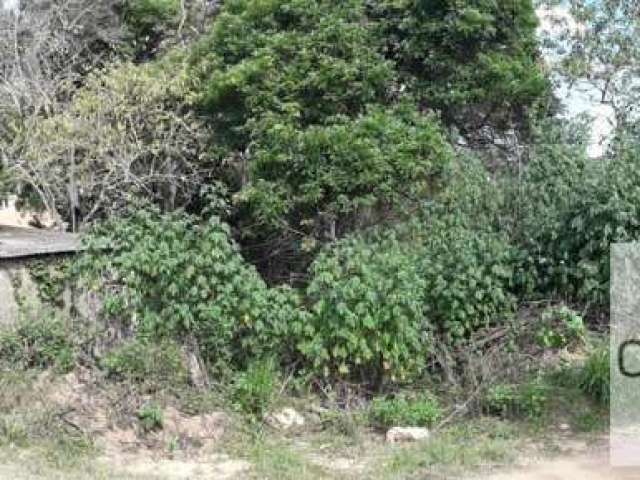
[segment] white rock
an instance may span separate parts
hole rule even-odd
[[[296,427],[302,427],[305,422],[304,417],[292,408],[285,408],[277,412],[268,415],[265,420],[272,427],[283,430],[287,430]]]
[[[386,437],[386,441],[390,443],[402,442],[419,441],[428,439],[430,436],[430,432],[427,428],[417,427],[394,427],[387,431]]]

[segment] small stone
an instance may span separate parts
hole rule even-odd
[[[265,418],[266,423],[274,428],[282,430],[287,430],[296,427],[302,427],[305,422],[304,417],[292,408],[284,408],[278,412],[272,413]]]
[[[390,443],[419,441],[428,439],[430,436],[430,432],[427,428],[417,427],[394,427],[387,431],[386,437],[386,441]]]
[[[570,425],[566,423],[563,423],[559,425],[559,430],[565,432],[570,430]]]

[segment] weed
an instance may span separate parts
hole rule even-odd
[[[315,480],[335,478],[325,474],[322,468],[310,462],[300,453],[291,448],[284,443],[271,441],[264,439],[260,439],[248,448],[249,456],[255,469],[255,479],[262,479],[295,480]]]
[[[370,406],[369,415],[370,422],[376,427],[385,429],[394,426],[431,426],[442,416],[442,410],[437,399],[429,395],[422,394],[412,398],[404,395],[401,395],[391,399],[379,398],[373,400]]]
[[[573,425],[576,431],[584,433],[588,433],[602,430],[606,422],[603,421],[603,417],[594,412],[585,412],[576,416],[574,420]]]
[[[163,429],[164,416],[161,408],[157,405],[153,404],[142,406],[138,413],[138,418],[143,430],[146,432]]]
[[[158,343],[148,343],[138,340],[133,340],[118,347],[107,354],[101,361],[101,365],[106,371],[109,376],[143,385],[150,391],[165,386],[170,386],[174,387],[187,384],[188,376],[180,348],[175,342],[165,340]]]
[[[257,361],[249,365],[246,371],[239,374],[234,383],[232,389],[232,399],[235,407],[242,412],[257,418],[262,418],[272,404],[276,396],[276,392],[279,382],[278,374],[275,363],[271,358],[263,361]]]
[[[13,447],[15,446],[24,447],[28,442],[28,430],[22,418],[16,415],[9,415],[0,417],[0,445],[5,445]]]
[[[361,412],[357,411],[328,410],[327,412],[323,412],[321,416],[321,421],[323,429],[333,434],[351,439],[356,439],[359,437],[361,428],[363,424],[363,416]]]
[[[586,330],[582,317],[576,312],[565,306],[560,307],[553,307],[544,311],[541,318],[541,325],[536,335],[536,340],[539,346],[546,348],[563,348],[575,343],[584,341]]]
[[[602,405],[608,405],[610,393],[610,358],[608,346],[603,343],[592,348],[589,353],[586,361],[579,375],[579,388],[584,392],[589,395]]]
[[[548,386],[544,384],[541,380],[538,379],[521,385],[505,385],[499,384],[489,389],[484,398],[483,404],[485,408],[489,413],[505,417],[524,417],[530,419],[537,419],[542,417],[546,406],[548,402]]]
[[[70,330],[66,322],[58,318],[22,318],[15,327],[6,329],[0,332],[0,360],[8,368],[13,369],[17,368],[21,369],[54,367],[58,372],[67,372],[73,368],[75,359],[75,351]]]

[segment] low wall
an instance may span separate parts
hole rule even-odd
[[[61,270],[64,266],[64,262],[68,260],[70,256],[52,255],[38,258],[24,258],[8,260],[0,260],[0,326],[9,326],[14,324],[22,317],[46,315],[68,315],[78,312],[81,316],[90,317],[94,316],[89,296],[85,293],[71,287],[69,279],[62,278]]]
[[[76,282],[66,272],[70,260],[79,248],[78,238],[74,235],[64,233],[22,228],[0,225],[0,326],[14,325],[19,319],[44,315],[70,315],[95,319],[97,308],[91,296],[76,286]]]

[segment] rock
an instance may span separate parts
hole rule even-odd
[[[390,443],[403,442],[419,441],[428,439],[430,436],[430,432],[427,428],[417,427],[394,427],[387,431],[386,437],[386,441]]]
[[[206,367],[202,359],[197,341],[193,336],[186,339],[186,344],[183,348],[183,353],[186,366],[188,371],[191,384],[199,389],[205,389],[209,384],[209,380]]]
[[[188,369],[190,381],[193,386],[201,390],[206,388],[209,384],[209,380],[206,369],[198,355],[192,352],[185,352],[187,368]]]
[[[287,430],[296,427],[302,427],[305,423],[304,417],[292,408],[284,408],[278,412],[272,413],[265,418],[266,423],[274,428],[282,430]]]
[[[321,416],[329,412],[329,409],[318,404],[314,403],[308,407],[308,411],[314,414]]]

